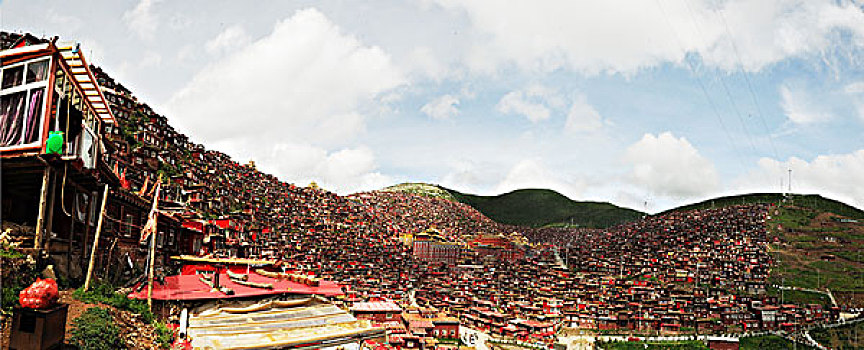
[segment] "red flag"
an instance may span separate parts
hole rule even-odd
[[[158,207],[158,201],[161,184],[157,182],[151,210],[148,216],[148,220],[142,230],[140,241],[141,244],[145,244],[150,234],[156,234],[157,225]]]
[[[149,183],[149,177],[146,177],[145,175],[145,180],[143,184],[138,193],[138,195],[143,197],[147,192],[147,188]]]
[[[127,168],[124,168],[122,173],[120,176],[120,183],[123,188],[128,190],[129,188],[130,190],[130,184],[126,177],[126,172]]]

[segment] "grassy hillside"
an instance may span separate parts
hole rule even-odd
[[[772,212],[772,218],[769,222],[769,233],[775,241],[770,248],[777,264],[772,270],[770,279],[772,283],[803,288],[823,290],[831,290],[840,304],[864,306],[864,279],[859,278],[864,275],[864,219],[857,222],[843,222],[839,216],[831,212],[812,209],[797,203],[782,205]],[[785,298],[795,300],[795,294],[787,294]]]
[[[836,349],[864,349],[864,322],[859,322],[840,327],[828,329],[828,328],[817,328],[810,332],[812,338],[824,346]]]
[[[771,243],[769,251],[776,261],[768,281],[772,284],[818,290],[830,290],[839,304],[864,306],[864,281],[859,277],[864,274],[864,211],[841,202],[816,195],[804,195],[794,194],[785,197],[777,193],[763,193],[721,197],[673,209],[666,212],[717,207],[749,203],[771,203],[778,205],[770,212],[771,218],[768,223]],[[768,293],[792,302],[803,303],[832,304],[826,294],[807,291],[783,291],[769,286]],[[851,223],[846,219],[858,220]]]
[[[828,212],[851,218],[864,220],[864,211],[844,203],[817,195],[813,195],[792,194],[785,197],[787,204],[792,204],[801,207],[821,212]],[[678,211],[710,208],[715,207],[723,207],[733,205],[756,203],[782,203],[785,195],[778,193],[755,193],[753,194],[746,194],[720,197],[671,209],[657,214],[661,215],[669,212]]]
[[[840,304],[864,306],[864,297],[860,296],[864,289],[864,282],[858,277],[864,274],[864,211],[841,202],[818,195],[803,195],[795,194],[786,196],[776,193],[763,193],[721,197],[669,210],[675,211],[727,206],[748,203],[773,203],[777,205],[770,213],[769,232],[772,243],[769,248],[776,263],[769,278],[771,284],[819,290],[830,290]],[[830,299],[824,294],[805,291],[783,291],[769,286],[768,292],[790,302],[830,304]],[[858,220],[850,223],[845,219]]]
[[[380,191],[389,192],[402,192],[436,198],[440,198],[452,201],[458,201],[450,192],[437,186],[423,183],[403,183],[384,188]]]
[[[481,196],[461,193],[453,190],[448,190],[456,199],[470,205],[490,218],[501,223],[534,227],[552,225],[559,226],[568,225],[583,227],[601,228],[641,218],[645,214],[635,210],[620,207],[607,203],[574,201],[555,191],[544,189],[523,189],[496,196]]]

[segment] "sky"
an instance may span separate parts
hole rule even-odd
[[[228,154],[241,164],[253,159],[259,168],[288,182],[306,185],[312,181],[342,195],[404,182],[427,182],[470,193],[493,195],[521,188],[551,188],[575,200],[605,201],[651,213],[717,196],[753,192],[782,192],[790,186],[795,193],[817,193],[864,209],[864,3],[846,0],[576,1],[427,0],[409,1],[204,1],[115,0],[83,1],[3,0],[0,4],[0,29],[80,42],[90,62],[100,66],[194,141]]]

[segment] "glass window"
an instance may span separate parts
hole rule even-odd
[[[132,235],[133,224],[134,216],[131,214],[126,214],[125,220],[124,235],[127,237],[131,237]]]
[[[25,127],[22,137],[22,143],[27,144],[38,141],[41,135],[40,125],[45,88],[29,89],[29,103],[24,123]]]
[[[27,91],[22,91],[16,93],[4,95],[0,99],[0,146],[5,146],[18,144],[23,127],[26,99]]]
[[[42,81],[46,79],[48,70],[48,59],[40,61],[27,64],[27,83]]]
[[[81,139],[79,154],[83,162],[84,168],[95,168],[96,162],[96,152],[97,148],[95,143],[96,137],[93,132],[89,127],[85,127],[82,132]]]
[[[31,143],[37,141],[41,131],[39,123],[41,119],[41,109],[44,92],[44,88],[39,88],[3,95],[0,99],[0,147]]]
[[[22,84],[23,78],[24,66],[23,65],[15,67],[4,69],[3,72],[2,85],[2,89],[5,89],[20,85]]]

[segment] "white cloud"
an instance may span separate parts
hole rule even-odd
[[[634,167],[629,179],[637,185],[646,187],[655,194],[676,197],[692,197],[710,193],[718,188],[718,177],[713,163],[704,157],[684,137],[676,138],[671,132],[665,132],[656,136],[646,133],[641,140],[628,147],[625,153],[624,160]]]
[[[521,114],[534,123],[550,118],[550,111],[543,103],[537,102],[530,102],[526,100],[521,91],[513,91],[502,97],[496,107],[501,112],[507,114]]]
[[[53,8],[49,8],[45,14],[46,20],[51,23],[67,29],[69,31],[73,32],[77,31],[84,25],[84,21],[77,17],[60,12]]]
[[[393,66],[388,55],[379,48],[364,46],[353,37],[345,35],[321,13],[313,9],[297,11],[291,18],[278,22],[271,34],[204,68],[182,89],[172,97],[169,106],[181,126],[208,141],[237,138],[262,141],[288,138],[318,144],[342,143],[362,130],[364,117],[358,111],[361,105],[370,102],[378,95],[403,83],[403,77]]]
[[[263,158],[257,158],[256,163],[265,171],[272,172],[283,175],[287,181],[303,185],[314,181],[323,188],[342,194],[348,194],[360,191],[379,189],[392,184],[394,180],[390,177],[382,174],[376,170],[377,166],[373,152],[367,147],[344,148],[330,152],[322,148],[303,143],[281,143],[273,146],[270,153]],[[290,159],[290,162],[280,161],[282,159]]]
[[[429,47],[423,46],[419,46],[414,48],[408,53],[406,61],[408,66],[407,70],[426,78],[436,81],[439,81],[444,78],[449,74],[447,66],[438,59],[433,51]]]
[[[581,194],[585,186],[584,182],[579,179],[566,179],[562,178],[559,171],[552,171],[546,168],[542,161],[538,159],[523,159],[512,167],[507,174],[497,185],[495,189],[495,193],[504,193],[519,189],[531,188],[550,189],[557,191],[571,198],[578,198]]]
[[[149,68],[158,67],[162,62],[162,56],[157,52],[152,51],[148,51],[142,56],[138,66],[144,68]]]
[[[848,94],[852,95],[857,94],[864,94],[864,81],[860,81],[862,82],[856,82],[848,84],[844,87],[844,91]]]
[[[842,3],[826,0],[727,1],[723,2],[679,0],[658,2],[617,0],[599,1],[564,1],[542,0],[528,2],[484,0],[438,0],[439,5],[467,16],[480,34],[467,58],[469,67],[479,71],[493,71],[497,68],[512,63],[529,70],[551,71],[560,68],[568,68],[590,74],[604,72],[629,72],[667,62],[682,62],[685,51],[699,53],[707,64],[729,70],[737,69],[740,61],[747,70],[754,71],[787,58],[821,54],[843,39],[839,32],[850,33],[851,40],[860,45],[864,40],[864,13],[852,3]]]
[[[195,138],[207,144],[223,145],[223,150],[235,156],[242,152],[262,163],[267,159],[275,163],[276,175],[293,182],[296,165],[286,166],[287,163],[306,164],[307,176],[318,175],[328,180],[321,181],[337,188],[349,188],[352,183],[374,182],[375,171],[368,168],[362,172],[342,171],[339,177],[333,169],[343,169],[333,164],[351,164],[351,159],[361,159],[371,151],[341,153],[342,149],[365,129],[364,106],[375,104],[376,98],[390,91],[404,82],[404,78],[391,62],[390,56],[379,48],[365,46],[354,37],[345,34],[318,10],[299,10],[291,17],[277,23],[269,35],[229,54],[204,68],[183,88],[170,99],[168,106],[170,116],[175,116],[178,129],[189,132]],[[304,146],[310,160],[305,162],[289,157],[274,157],[270,154],[279,146],[291,150]],[[213,48],[221,46],[214,41]]]
[[[844,91],[852,101],[853,107],[860,120],[864,123],[864,81],[861,81],[848,84],[844,87]]]
[[[806,90],[786,85],[780,87],[781,99],[781,106],[784,112],[790,121],[796,124],[810,124],[822,122],[830,120],[834,118],[831,112],[816,102]]]
[[[592,132],[600,129],[603,125],[603,119],[597,110],[591,105],[587,101],[584,95],[579,95],[574,98],[574,100],[567,115],[567,118],[565,124],[565,130],[569,133]]]
[[[763,158],[758,161],[758,168],[739,179],[739,187],[746,190],[754,189],[778,188],[781,179],[787,181],[787,169],[792,169],[792,191],[796,193],[819,193],[855,206],[859,208],[864,208],[864,186],[861,186],[861,180],[864,175],[864,148],[847,154],[838,154],[820,155],[811,161],[807,161],[796,157],[791,157],[785,161],[781,161],[769,158]]]
[[[457,97],[448,94],[439,97],[433,100],[421,107],[421,112],[434,119],[448,119],[455,116],[459,113],[458,107],[457,107],[460,101]]]
[[[232,25],[221,32],[215,37],[205,43],[205,48],[209,54],[213,54],[224,53],[222,52],[233,50],[241,50],[251,39],[242,26],[238,25]]]
[[[534,123],[544,120],[549,119],[551,112],[551,108],[556,108],[563,105],[563,101],[556,91],[541,85],[532,85],[523,90],[511,91],[501,98],[496,106],[497,111],[506,114],[519,114],[524,116],[530,121]]]
[[[126,25],[141,38],[146,40],[150,40],[154,39],[156,30],[159,24],[158,18],[152,11],[152,7],[154,4],[159,2],[159,0],[142,0],[132,9],[128,10],[123,14],[122,18]]]
[[[862,121],[864,121],[864,101],[859,102],[855,103],[855,108],[857,112],[858,116],[861,120]]]

